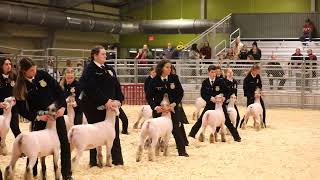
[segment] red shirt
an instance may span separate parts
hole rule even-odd
[[[304,33],[308,33],[312,32],[314,27],[313,24],[309,23],[306,23],[303,28]]]

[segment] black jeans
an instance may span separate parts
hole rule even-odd
[[[56,119],[56,125],[57,133],[59,138],[61,151],[60,153],[61,163],[61,173],[64,178],[69,177],[72,175],[71,168],[71,158],[70,145],[68,140],[67,131],[64,118],[62,117],[60,117]],[[33,121],[31,125],[32,125],[32,131],[37,131],[42,130],[46,128],[46,122],[42,121]],[[33,169],[33,174],[34,176],[37,175],[37,163],[36,163]],[[27,163],[28,165],[28,160]]]
[[[227,111],[226,105],[225,104],[221,107],[223,107],[223,111],[225,116],[225,124],[229,130],[234,139],[235,140],[241,139],[240,138],[239,134],[236,128],[232,124],[228,114]],[[197,121],[193,126],[189,134],[189,136],[194,137],[196,137],[195,136],[201,127],[202,123],[202,118],[204,114],[207,110],[213,110],[216,108],[213,106],[207,105],[204,109],[201,115]]]
[[[305,40],[306,42],[306,38],[309,38],[310,43],[312,40],[312,32],[308,32],[310,33],[302,33],[304,34],[300,37],[300,41],[304,42]]]
[[[119,113],[119,117],[122,122],[122,133],[128,133],[128,119],[125,113],[121,107],[119,110],[120,115]]]
[[[185,139],[184,141],[183,136],[180,128],[179,125],[181,123],[179,119],[177,117],[175,113],[171,113],[171,116],[173,127],[172,133],[174,137],[178,151],[179,155],[184,153],[186,152],[185,145]],[[161,116],[161,114],[156,112],[157,111],[153,111],[153,118],[156,118]]]

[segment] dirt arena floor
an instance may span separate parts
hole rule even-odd
[[[203,179],[227,179],[246,180],[250,179],[283,180],[319,179],[320,161],[320,110],[284,109],[267,109],[267,124],[268,128],[258,132],[252,128],[252,121],[249,122],[249,127],[245,130],[238,130],[242,138],[242,143],[234,142],[231,136],[227,136],[227,142],[223,143],[209,144],[207,135],[206,142],[201,143],[195,139],[189,138],[190,144],[187,150],[190,156],[189,158],[182,157],[178,157],[173,138],[170,140],[169,157],[157,157],[155,162],[148,162],[146,153],[144,154],[142,162],[135,162],[135,155],[137,147],[138,137],[138,130],[133,130],[132,126],[137,117],[138,106],[125,106],[124,109],[129,118],[129,129],[130,135],[121,135],[122,150],[125,162],[124,166],[111,168],[105,167],[101,169],[88,167],[89,156],[89,152],[85,152],[78,168],[74,173],[74,179],[79,180],[134,179],[146,179],[150,180],[173,179],[190,179],[194,180]],[[16,179],[22,179],[25,166],[26,159],[24,158],[18,161],[16,168]],[[191,105],[186,105],[185,110],[191,123],[190,125],[186,125],[187,134],[194,122],[191,119],[194,109]],[[53,170],[51,157],[47,158],[48,172],[48,179],[53,179]],[[0,166],[3,170],[9,161],[10,155],[5,157],[0,155]],[[14,136],[10,131],[7,141],[10,152]],[[23,131],[28,130],[28,124],[24,123],[21,126]],[[240,107],[241,117],[245,109]]]

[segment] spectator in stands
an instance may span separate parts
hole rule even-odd
[[[54,61],[53,59],[49,59],[48,62],[47,67],[47,71],[49,75],[50,75],[59,82],[60,80],[60,74],[57,68],[54,68]]]
[[[204,42],[204,44],[202,48],[200,49],[200,53],[203,59],[211,59],[211,48],[208,41]]]
[[[237,57],[238,57],[243,46],[244,46],[243,43],[241,43],[240,37],[237,37],[235,41],[235,44],[233,48],[234,56]]]
[[[316,77],[317,61],[317,56],[313,54],[313,53],[312,49],[308,49],[307,51],[308,55],[306,58],[306,60],[312,61],[316,61],[315,62],[310,64],[310,62],[305,64],[307,65],[307,69],[309,69],[311,65],[311,69],[313,69],[312,72],[312,76],[313,78]]]
[[[178,58],[176,56],[176,51],[174,47],[171,46],[173,45],[169,42],[168,44],[167,42],[167,49],[166,47],[163,51],[162,58],[165,59],[174,59]]]
[[[288,64],[295,65],[301,65],[301,63],[298,63],[296,64],[292,62],[294,60],[302,61],[303,59],[303,54],[302,56],[301,52],[300,48],[296,48],[294,55],[293,53],[291,57],[291,63]]]
[[[75,70],[75,75],[76,79],[79,79],[81,77],[83,70],[83,63],[79,62],[77,64],[77,68]]]
[[[312,34],[314,30],[314,25],[311,21],[310,19],[306,19],[305,22],[305,23],[303,27],[303,34],[300,38],[300,40],[304,42],[306,39],[307,37],[311,43],[312,39]]]
[[[227,52],[224,58],[225,59],[233,60],[235,56],[234,55],[233,49],[231,48],[230,47],[227,51]]]
[[[250,51],[249,51],[248,55],[251,55],[252,56],[254,60],[260,60],[261,58],[261,51],[258,47],[254,45]]]
[[[247,60],[248,55],[248,51],[246,46],[244,45],[243,45],[238,56],[239,59],[242,60]]]
[[[276,55],[273,54],[271,57],[272,61],[267,63],[267,69],[266,71],[267,75],[269,78],[270,89],[272,90],[273,88],[274,83],[273,83],[275,78],[279,78],[280,82],[279,83],[278,90],[282,90],[284,85],[286,81],[285,77],[284,79],[285,73],[281,66],[279,62],[276,61]]]
[[[147,69],[143,69],[140,67],[146,67],[149,63],[151,64],[152,62],[148,62],[147,59],[151,59],[152,57],[152,55],[148,48],[149,47],[145,44],[144,44],[142,49],[139,49],[139,51],[136,57],[137,60],[138,58],[138,63],[140,68],[138,68],[138,75],[141,76],[147,75],[147,71],[148,71]],[[139,77],[138,80],[139,83],[143,83],[143,82],[145,78],[143,77]]]
[[[200,59],[200,52],[197,47],[197,45],[195,42],[194,45],[193,43],[189,52],[189,58],[192,59]]]
[[[255,60],[260,60],[262,56],[262,53],[260,47],[259,49],[257,43],[255,40],[252,44],[252,48],[249,52],[248,54],[249,54],[253,56]],[[254,51],[253,53],[254,49],[256,49],[256,52],[254,53]],[[252,54],[256,54],[255,56]]]

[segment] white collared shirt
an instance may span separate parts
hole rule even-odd
[[[103,68],[101,67],[105,65],[103,64],[101,64],[95,61],[93,61],[98,67]]]
[[[3,78],[6,78],[4,79],[9,78],[9,75],[2,74]]]
[[[32,80],[34,80],[34,76],[33,78],[28,78],[26,77],[27,80],[32,83]]]
[[[251,72],[252,77],[255,78],[257,76],[254,76]]]
[[[216,80],[214,79],[210,79],[209,77],[209,80],[212,87],[214,81]]]
[[[164,77],[161,76],[161,80],[164,81],[165,78],[168,82],[168,76]]]

